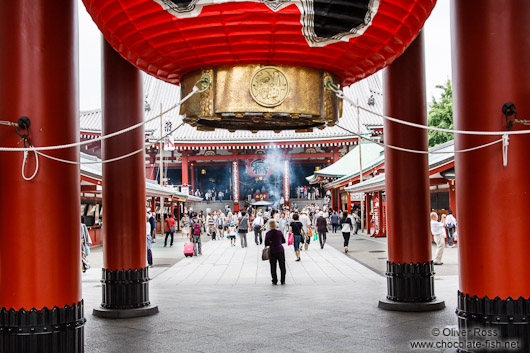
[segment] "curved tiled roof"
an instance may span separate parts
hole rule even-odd
[[[454,161],[455,156],[454,149],[454,140],[451,140],[440,145],[429,148],[429,152],[436,152],[436,154],[429,153],[428,162],[431,179],[433,176],[433,170],[440,166],[447,165]],[[377,190],[385,190],[385,173],[383,173],[357,184],[345,188],[345,191],[354,193],[357,192],[365,192]],[[351,175],[347,177],[354,177]]]
[[[247,131],[237,131],[232,133],[224,129],[218,129],[208,132],[199,130],[187,124],[185,124],[174,133],[174,143],[184,144],[225,143],[267,143],[307,141],[328,141],[350,139],[357,139],[339,127],[328,127],[322,130],[316,129],[307,133],[297,133],[293,130],[287,130],[277,133],[270,131],[261,131],[254,133]],[[150,119],[167,110],[175,106],[180,99],[180,87],[166,83],[146,74],[142,74],[144,81],[145,107],[145,120]],[[378,113],[383,113],[383,100],[381,83],[377,73],[344,89],[345,94],[354,101],[359,101],[360,105],[367,107]],[[80,113],[80,126],[82,133],[99,133],[101,129],[102,111],[98,109]],[[337,124],[353,131],[358,131],[357,113],[355,108],[344,102],[343,115]],[[382,118],[375,114],[360,110],[362,133],[371,128],[382,128],[383,123]],[[145,129],[146,133],[153,140],[160,137],[160,124],[159,119],[146,124]],[[178,113],[178,109],[173,109],[165,115],[164,120],[169,120],[174,128],[182,122],[182,118]],[[372,96],[373,105],[367,104]]]

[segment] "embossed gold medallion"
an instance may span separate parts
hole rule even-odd
[[[253,99],[259,104],[266,107],[276,107],[283,103],[289,94],[289,83],[286,76],[282,71],[275,67],[268,66],[262,68],[255,73],[251,79],[250,84],[250,93]]]
[[[280,65],[270,66],[255,64],[212,67],[194,71],[184,76],[181,81],[182,94],[185,95],[192,91],[193,87],[205,76],[209,77],[211,83],[207,90],[193,96],[181,105],[181,114],[185,115],[184,122],[201,129],[223,128],[231,131],[242,130],[253,131],[264,130],[279,131],[284,130],[307,131],[312,128],[322,128],[334,124],[339,118],[339,100],[333,92],[325,87],[328,82],[338,83],[338,79],[331,73],[313,68]]]

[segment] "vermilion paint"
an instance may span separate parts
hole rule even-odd
[[[422,263],[431,261],[431,239],[429,215],[430,210],[428,158],[426,154],[416,154],[399,151],[385,147],[386,196],[387,212],[387,228],[389,261],[397,263]],[[384,71],[384,111],[385,115],[420,124],[427,125],[425,99],[424,55],[423,34],[420,34],[403,55]],[[391,122],[385,120],[384,125],[385,144],[411,149],[427,151],[428,144],[427,131]]]
[[[216,0],[194,2],[196,11],[189,12],[168,10],[172,2],[159,0],[84,0],[85,6],[109,43],[124,57],[139,68],[163,80],[177,84],[183,74],[200,68],[227,65],[260,64],[303,66],[324,69],[336,74],[344,84],[348,85],[370,75],[389,64],[404,51],[420,30],[435,4],[436,0],[378,0],[379,7],[371,23],[361,36],[320,46],[310,45],[305,30],[315,26],[306,26],[303,30],[303,24],[318,23],[318,19],[308,18],[309,10],[303,11],[302,2],[311,7],[313,1],[292,0],[288,2],[280,2],[253,0],[245,1]],[[340,27],[353,12],[356,0],[342,1],[341,7],[351,12],[336,13],[332,1],[324,12],[328,22],[327,28]],[[207,5],[197,10],[203,3]]]
[[[24,181],[21,175],[23,152],[0,152],[0,220],[3,228],[0,234],[0,307],[12,308],[16,310],[71,305],[81,301],[80,186],[79,166],[57,162],[40,157],[38,173],[32,181]],[[3,2],[0,8],[0,113],[0,119],[16,122],[21,115],[31,118],[30,141],[34,146],[48,146],[79,142],[78,97],[77,9],[75,1],[50,2],[37,0],[30,3],[26,1]],[[2,126],[0,130],[1,146],[24,147],[21,140],[12,127]],[[72,161],[79,161],[79,147],[66,149],[47,151],[48,155]],[[30,177],[35,169],[35,157],[31,153],[25,174]]]
[[[528,252],[530,245],[528,222],[528,209],[530,190],[530,135],[510,136],[507,167],[503,167],[501,144],[469,153],[457,154],[455,167],[458,184],[456,191],[460,276],[460,291],[471,296],[508,298],[530,297],[530,268],[528,264]],[[501,107],[507,102],[514,102],[520,119],[530,119],[530,2],[523,0],[483,0],[478,7],[476,1],[461,0],[452,2],[452,30],[453,76],[455,127],[462,130],[497,131],[507,130]],[[465,149],[493,141],[500,136],[478,136],[456,135],[455,149]],[[529,129],[526,125],[516,125],[512,130]]]
[[[143,151],[130,157],[115,162],[103,164],[103,223],[104,245],[104,268],[111,270],[132,270],[146,267],[146,236],[145,155]],[[139,70],[126,61],[104,41],[103,48],[103,127],[102,131],[104,135],[129,127],[143,121],[143,103],[142,82]],[[145,147],[143,126],[118,136],[102,141],[102,158],[106,160],[128,154]]]

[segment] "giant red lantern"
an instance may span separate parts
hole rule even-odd
[[[189,87],[196,81],[191,81],[207,73],[213,81],[211,99],[212,104],[233,94],[224,92],[221,97],[217,97],[216,79],[232,82],[244,76],[246,81],[251,81],[246,97],[237,96],[234,101],[243,105],[241,111],[233,110],[234,104],[213,108],[209,111],[196,112],[194,107],[186,111],[193,118],[187,122],[208,128],[208,122],[214,127],[236,116],[237,128],[252,129],[244,123],[259,120],[262,127],[265,119],[284,119],[286,124],[271,127],[301,128],[329,125],[338,114],[338,108],[326,109],[326,97],[320,96],[320,112],[316,114],[317,107],[296,112],[292,105],[303,106],[309,103],[290,94],[318,77],[309,87],[314,92],[319,91],[323,80],[349,85],[387,66],[402,53],[416,36],[435,4],[435,0],[190,0],[83,0],[89,12],[108,42],[125,58],[142,70],[165,81]],[[304,73],[284,71],[293,67],[306,69]],[[186,76],[191,74],[190,83],[186,86]],[[258,115],[252,105],[262,110]],[[294,124],[287,122],[293,120],[300,122]],[[265,65],[269,70],[261,71]]]

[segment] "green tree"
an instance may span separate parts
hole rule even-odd
[[[443,90],[440,100],[438,102],[433,96],[433,101],[428,114],[428,125],[430,126],[448,129],[453,129],[453,117],[452,94],[452,88],[451,81],[448,79],[445,85],[439,85],[435,87]],[[451,140],[454,138],[452,133],[428,130],[429,148]]]

